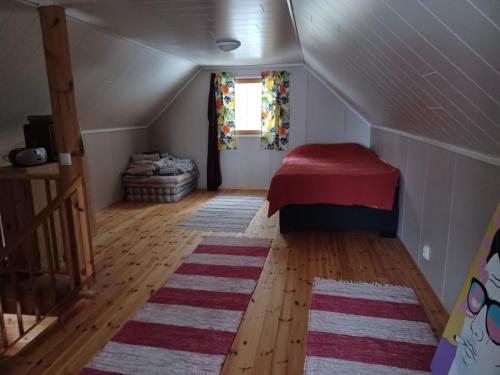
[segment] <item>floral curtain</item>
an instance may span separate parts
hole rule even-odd
[[[289,72],[285,71],[266,71],[262,73],[262,119],[261,142],[261,147],[266,149],[285,150],[288,148],[289,138],[289,115],[290,111],[289,92]]]
[[[235,73],[227,72],[215,73],[214,84],[216,103],[219,140],[218,144],[219,150],[225,150],[236,149],[235,118]]]

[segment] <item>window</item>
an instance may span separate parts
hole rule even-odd
[[[261,105],[262,87],[261,78],[242,78],[236,79],[235,86],[235,123],[237,135],[260,135],[261,131]]]

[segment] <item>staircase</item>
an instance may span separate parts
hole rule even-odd
[[[57,324],[65,309],[78,300],[78,293],[93,281],[93,263],[90,234],[85,220],[86,208],[81,177],[76,178],[69,188],[62,192],[58,191],[58,175],[53,173],[41,173],[39,168],[36,174],[14,172],[5,174],[0,172],[0,185],[10,193],[10,200],[0,197],[0,215],[2,213],[0,251],[0,362],[14,355],[33,343]]]
[[[70,284],[68,275],[64,274],[55,274],[55,288],[53,288],[48,273],[38,273],[34,275],[34,281],[35,289],[33,290],[31,283],[27,275],[22,275],[18,276],[17,290],[8,276],[4,275],[0,276],[0,293],[2,306],[4,313],[16,313],[17,302],[19,301],[22,311],[28,314],[36,314],[37,310],[40,315],[46,315],[51,309],[55,305],[63,299],[70,291]],[[0,272],[4,270],[0,269]]]

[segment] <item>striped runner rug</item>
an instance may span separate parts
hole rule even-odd
[[[245,232],[248,226],[255,215],[264,202],[265,198],[261,196],[219,194],[210,200],[194,213],[190,218],[178,225],[182,229],[206,231],[241,232]]]
[[[205,237],[193,253],[177,270],[163,287],[159,289],[141,309],[132,320],[128,321],[103,349],[82,371],[83,375],[112,374],[167,374],[171,375],[198,374],[219,374],[226,356],[229,351],[251,296],[255,288],[270,248],[270,240],[227,237]]]
[[[409,288],[399,286],[344,282],[317,278],[314,283],[309,320],[305,369],[306,375],[339,374],[359,374],[374,375],[405,374],[409,375],[430,373],[430,364],[436,348],[437,342],[426,316],[413,290]]]

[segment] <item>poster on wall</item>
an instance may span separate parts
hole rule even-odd
[[[450,317],[432,362],[431,366],[433,375],[447,374],[452,375],[500,375],[500,203],[487,229],[487,230]]]

